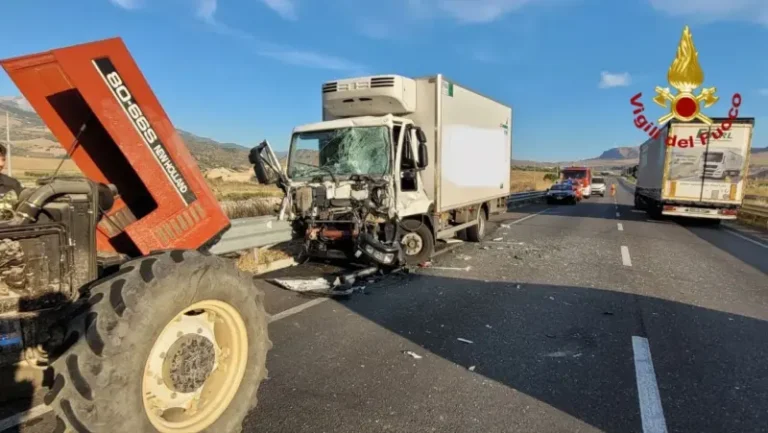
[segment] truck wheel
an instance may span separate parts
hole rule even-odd
[[[485,210],[481,208],[478,213],[477,220],[477,224],[466,229],[467,231],[467,239],[472,242],[481,242],[485,235],[487,216]]]
[[[405,232],[401,236],[400,241],[405,257],[406,265],[417,265],[429,261],[434,251],[435,241],[431,230],[427,224],[419,220],[404,220],[401,225]]]
[[[636,193],[635,192],[634,199],[634,208],[638,210],[644,210],[645,208],[645,204],[644,206],[643,199]]]
[[[87,309],[70,322],[66,340],[73,343],[53,363],[53,383],[44,400],[57,414],[58,431],[132,433],[139,432],[186,433],[240,432],[243,419],[255,404],[257,390],[266,373],[266,355],[271,345],[267,335],[267,324],[262,292],[255,287],[252,278],[236,269],[234,262],[194,251],[177,250],[150,255],[124,264],[116,274],[97,282],[91,287]]]

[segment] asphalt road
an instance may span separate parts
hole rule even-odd
[[[482,244],[464,244],[437,258],[432,267],[379,279],[348,299],[317,301],[261,283],[267,293],[267,310],[281,318],[270,325],[270,336],[275,344],[268,359],[269,377],[261,389],[258,406],[244,422],[244,432],[613,432],[768,432],[768,244],[725,229],[671,220],[649,221],[645,214],[632,210],[632,191],[620,184],[616,198],[596,196],[575,206],[532,205],[504,215],[495,221],[495,232]],[[21,431],[34,433],[51,431],[51,413],[29,423]],[[325,269],[303,269],[307,274]]]

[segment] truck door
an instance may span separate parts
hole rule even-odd
[[[397,144],[395,153],[397,209],[400,216],[405,217],[411,215],[426,213],[430,203],[425,191],[417,164],[416,140],[415,131],[412,124],[399,125],[395,124],[393,128],[393,141]]]

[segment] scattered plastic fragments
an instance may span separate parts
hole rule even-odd
[[[462,338],[457,338],[458,341],[468,344],[473,344],[473,341],[471,340],[466,339]]]
[[[474,365],[471,366],[467,369],[472,372],[474,372],[476,368],[476,366]]]
[[[406,351],[408,350],[404,351],[403,352],[403,353],[410,356],[415,359],[421,359],[424,357],[412,351]]]

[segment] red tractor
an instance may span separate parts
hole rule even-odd
[[[254,285],[252,277],[237,270],[234,262],[206,252],[230,224],[191,156],[120,38],[111,39],[0,61],[5,70],[86,177],[80,178],[50,177],[20,192],[17,203],[0,222],[0,365],[11,368],[32,364],[51,370],[50,390],[44,400],[57,414],[58,431],[131,433],[146,432],[238,432],[249,409],[255,404],[258,386],[265,376],[266,355],[270,345],[262,294]]]

